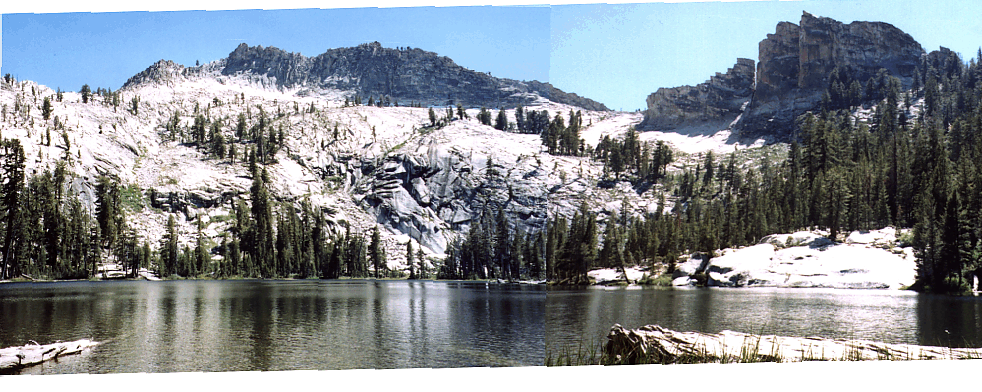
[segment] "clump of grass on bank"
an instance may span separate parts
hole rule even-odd
[[[569,346],[565,346],[556,352],[546,351],[545,366],[616,365],[657,364],[666,365],[673,364],[744,363],[826,361],[852,361],[877,360],[900,361],[933,359],[956,360],[982,359],[982,352],[959,352],[959,349],[948,349],[940,357],[925,351],[892,352],[886,349],[876,350],[876,358],[871,358],[865,354],[868,349],[859,344],[849,344],[840,355],[829,356],[824,352],[805,352],[799,357],[787,358],[775,349],[770,352],[761,352],[761,335],[754,335],[744,340],[738,354],[729,354],[711,351],[704,345],[679,347],[680,354],[669,354],[650,346],[645,352],[636,352],[634,347],[623,347],[612,350],[606,345],[601,344],[579,345],[574,349]]]
[[[555,354],[547,349],[544,364],[546,366],[570,366],[593,365],[607,365],[603,361],[604,357],[603,352],[603,345],[600,343],[583,345],[581,341],[574,350],[570,345],[565,345]]]
[[[611,356],[603,345],[593,345],[589,347],[579,346],[574,350],[567,346],[554,353],[547,351],[545,366],[615,365],[656,364],[666,365],[671,364],[741,363],[786,362],[778,353],[760,353],[759,338],[754,340],[754,343],[748,342],[741,346],[740,356],[732,356],[710,351],[704,346],[677,356],[662,355],[654,350],[643,353],[623,353]],[[804,358],[801,360],[823,360],[815,358]]]
[[[672,282],[673,280],[671,275],[666,273],[667,274],[661,274],[656,277],[646,275],[640,279],[637,284],[649,286],[664,287],[672,287]]]

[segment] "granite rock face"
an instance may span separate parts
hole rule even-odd
[[[829,74],[837,68],[840,74],[864,84],[884,68],[889,75],[899,78],[905,88],[910,86],[915,69],[924,53],[923,48],[909,35],[887,23],[858,21],[846,24],[827,18],[814,16],[805,12],[799,25],[786,22],[779,23],[775,32],[759,43],[759,58],[755,93],[747,111],[741,120],[740,127],[744,133],[787,134],[797,116],[818,107],[829,83]]]
[[[731,122],[737,117],[753,94],[754,78],[754,60],[742,58],[724,74],[718,73],[706,82],[695,86],[684,86],[672,88],[662,88],[647,97],[647,108],[643,121],[639,127],[643,129],[658,130],[669,130],[689,124],[720,121]]]
[[[471,156],[456,149],[430,145],[423,154],[415,153],[390,155],[376,167],[371,160],[360,161],[362,174],[356,182],[355,193],[362,207],[394,230],[408,235],[434,252],[445,252],[455,233],[469,227],[484,214],[493,214],[500,207],[515,231],[530,232],[543,229],[547,221],[548,191],[546,179],[533,168],[504,162],[499,169],[512,174],[489,181],[484,175],[485,168],[475,166]]]
[[[759,43],[759,60],[754,73],[752,60],[741,59],[726,74],[719,74],[700,85],[660,89],[649,96],[642,129],[655,130],[669,130],[688,125],[717,121],[724,127],[739,116],[736,126],[744,135],[773,135],[782,138],[789,135],[797,116],[817,108],[829,84],[830,73],[837,69],[840,75],[863,84],[884,69],[890,75],[898,78],[907,89],[925,50],[910,36],[888,23],[859,21],[846,24],[827,18],[813,16],[805,11],[799,24],[779,22],[775,32]]]
[[[561,90],[548,83],[544,83],[532,80],[534,81],[518,82],[516,83],[523,83],[528,87],[530,91],[534,92],[550,101],[579,107],[587,110],[600,111],[607,111],[611,110],[603,104],[587,98],[578,95],[574,93],[568,93]]]
[[[610,110],[601,103],[560,90],[547,83],[532,81],[526,82],[496,77],[459,66],[450,58],[416,48],[384,48],[377,41],[355,47],[331,49],[320,55],[309,57],[272,47],[240,45],[225,59],[207,65],[186,68],[169,61],[161,61],[129,80],[124,87],[150,81],[167,82],[175,76],[193,74],[209,67],[217,67],[223,76],[244,75],[267,87],[282,89],[297,89],[298,95],[310,95],[329,89],[344,91],[351,96],[360,95],[362,99],[388,97],[393,104],[407,105],[412,102],[424,105],[440,106],[461,104],[466,107],[513,108],[518,105],[528,105],[541,98],[590,110]]]

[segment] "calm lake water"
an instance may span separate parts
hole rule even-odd
[[[547,353],[582,344],[601,344],[613,323],[632,328],[655,323],[671,329],[714,333],[724,330],[776,335],[866,339],[895,343],[982,347],[982,299],[975,297],[945,297],[895,291],[796,289],[723,289],[585,288],[569,289],[462,282],[340,280],[336,281],[166,281],[71,282],[0,285],[0,347],[21,345],[32,339],[41,343],[89,338],[105,343],[88,352],[25,369],[24,374],[230,371],[495,366],[539,366]]]
[[[0,285],[0,347],[21,345],[31,339],[42,343],[88,338],[105,343],[90,352],[25,369],[24,374],[284,370],[313,369],[389,368],[541,365],[544,360],[545,287],[472,283],[413,281],[350,281],[265,281],[71,282]]]
[[[614,288],[592,287],[588,289],[549,290],[546,308],[547,350],[558,350],[564,347],[576,348],[581,342],[601,344],[612,324],[618,323],[625,327],[634,328],[649,324],[657,324],[673,330],[715,333],[725,330],[772,335],[859,339],[896,343],[958,347],[982,347],[982,297],[953,297],[919,294],[907,291],[755,288],[727,289],[705,288],[701,289]]]

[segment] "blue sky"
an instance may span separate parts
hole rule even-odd
[[[506,77],[543,80],[548,78],[549,50],[548,7],[465,7],[447,8],[417,7],[412,8],[390,8],[204,11],[33,14],[4,14],[2,18],[3,63],[0,72],[9,73],[20,79],[30,79],[54,88],[78,90],[82,84],[117,89],[130,77],[160,59],[172,60],[185,65],[194,65],[196,61],[207,62],[226,57],[240,43],[275,47],[313,57],[331,48],[353,46],[377,40],[385,47],[407,46],[432,51],[451,58],[462,66]]]
[[[495,1],[496,6],[316,9],[312,7],[352,7],[356,4],[313,2],[308,0],[180,1],[152,5],[172,10],[258,8],[302,8],[290,10],[185,11],[159,12],[102,12],[152,8],[139,4],[20,4],[0,6],[2,39],[0,72],[67,90],[78,90],[84,82],[94,87],[119,88],[125,80],[161,58],[188,65],[223,58],[240,43],[277,47],[312,57],[332,48],[377,41],[388,47],[405,46],[417,47],[446,56],[468,68],[507,78],[548,80],[559,88],[603,102],[613,109],[632,110],[645,107],[645,97],[658,88],[700,83],[733,65],[737,57],[757,58],[757,45],[781,21],[799,22],[802,11],[843,21],[864,20],[889,22],[915,37],[928,52],[942,45],[971,57],[982,44],[982,17],[982,6],[969,1],[844,1],[838,0],[782,2],[603,4],[536,6],[517,6]],[[467,5],[475,2],[422,1],[423,5]],[[357,3],[357,6],[392,6],[392,2]],[[22,12],[57,12],[87,10],[99,12],[28,14]]]

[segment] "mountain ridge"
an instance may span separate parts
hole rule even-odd
[[[168,83],[178,76],[189,76],[211,72],[224,77],[247,76],[270,88],[296,90],[300,96],[316,94],[326,90],[340,91],[352,98],[359,95],[362,99],[387,97],[391,102],[406,105],[412,103],[427,106],[443,106],[460,104],[465,107],[513,108],[533,104],[540,98],[593,111],[610,111],[604,104],[573,93],[567,93],[546,82],[517,80],[493,77],[488,73],[474,71],[458,65],[451,58],[417,48],[384,48],[377,41],[352,47],[330,49],[319,55],[308,57],[271,46],[250,46],[244,43],[237,46],[226,58],[196,67],[186,67],[167,60],[160,60],[126,81],[122,88],[132,88],[142,83],[155,82]]]

